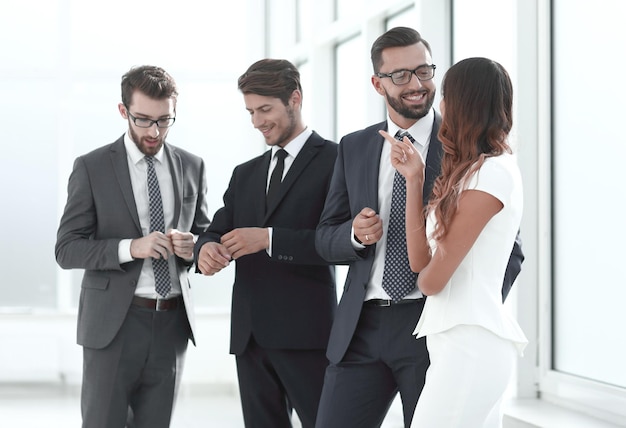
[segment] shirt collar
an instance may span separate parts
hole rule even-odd
[[[406,129],[416,141],[416,143],[422,146],[428,145],[432,131],[434,120],[434,110],[431,108],[427,115],[420,119],[408,129]],[[387,119],[388,133],[393,136],[398,132],[396,131],[403,129],[398,127],[391,119],[388,114]]]
[[[124,143],[127,153],[131,160],[134,165],[138,164],[145,156],[139,149],[134,142],[130,136],[128,131],[124,136]],[[153,157],[162,164],[163,162],[164,150],[160,149]]]
[[[312,130],[307,127],[301,133],[292,140],[286,144],[283,148],[287,152],[289,156],[295,158],[313,132]],[[277,145],[272,147],[272,159],[276,152],[282,148]]]

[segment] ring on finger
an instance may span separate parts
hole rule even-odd
[[[366,234],[365,239],[367,241],[369,241],[369,236],[370,235]]]

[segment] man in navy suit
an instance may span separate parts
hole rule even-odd
[[[314,426],[327,360],[325,351],[336,305],[334,270],[315,250],[315,232],[329,186],[337,151],[336,143],[326,140],[304,125],[301,115],[302,91],[298,69],[286,60],[264,59],[253,64],[239,79],[238,84],[254,127],[262,133],[270,150],[235,168],[224,196],[224,206],[216,212],[211,226],[200,237],[195,246],[199,272],[211,276],[235,260],[236,266],[232,300],[230,352],[236,356],[242,407],[246,427],[275,428],[291,427],[291,409],[295,408],[304,428]]]
[[[371,55],[374,74],[371,79],[374,89],[385,99],[388,115],[387,120],[343,137],[339,145],[339,152],[327,200],[317,232],[316,243],[319,254],[331,263],[349,263],[350,267],[332,329],[327,352],[330,363],[327,369],[316,425],[320,428],[367,428],[380,426],[395,396],[399,391],[402,401],[405,427],[410,426],[416,404],[423,386],[429,359],[424,338],[416,340],[412,333],[423,309],[424,299],[414,281],[410,286],[412,290],[400,299],[393,299],[383,286],[386,262],[387,236],[395,171],[390,162],[390,148],[378,131],[385,130],[392,135],[407,131],[426,162],[424,197],[428,198],[435,179],[439,175],[442,146],[437,138],[441,117],[432,109],[436,88],[433,80],[435,69],[429,44],[413,28],[397,27],[386,32],[373,43]],[[523,256],[517,242],[510,260],[503,288],[504,298],[520,270]],[[406,245],[400,257],[407,267]],[[406,240],[403,230],[400,239]],[[398,272],[395,267],[390,275]]]

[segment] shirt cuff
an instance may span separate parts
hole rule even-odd
[[[273,229],[272,227],[268,227],[269,239],[269,246],[266,250],[266,251],[270,258],[272,255],[272,243],[273,233]]]
[[[118,245],[118,255],[119,263],[122,264],[127,263],[133,260],[130,249],[132,239],[122,239]]]
[[[353,247],[354,248],[360,250],[361,250],[367,247],[366,246],[356,240],[355,233],[354,234],[354,229],[352,226],[351,231],[351,240]]]

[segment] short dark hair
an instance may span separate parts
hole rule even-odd
[[[394,27],[383,34],[376,39],[371,48],[371,59],[374,73],[380,72],[380,68],[382,65],[382,53],[384,49],[395,47],[401,47],[410,46],[422,42],[430,54],[432,55],[431,48],[428,42],[422,38],[419,32],[409,27]]]
[[[138,90],[147,96],[154,99],[161,100],[171,98],[176,99],[178,95],[176,84],[173,78],[163,69],[156,66],[144,65],[134,67],[122,76],[121,87],[122,103],[128,107],[132,100],[132,96],[135,90]]]
[[[238,89],[244,94],[254,94],[278,98],[282,101],[284,105],[288,105],[291,96],[294,90],[298,90],[302,93],[300,78],[300,74],[296,67],[289,61],[282,59],[263,59],[256,62],[249,67],[246,72],[239,77],[238,82]]]

